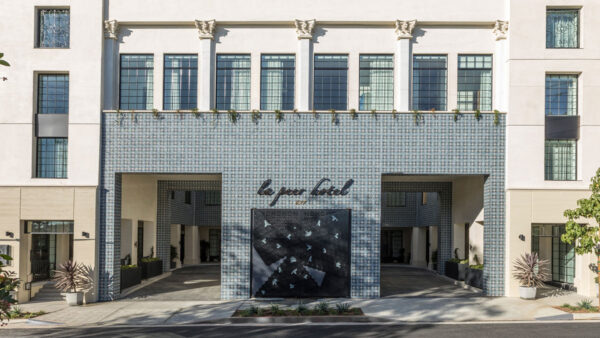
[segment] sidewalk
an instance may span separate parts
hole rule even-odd
[[[527,301],[516,298],[496,297],[452,297],[446,298],[424,297],[403,297],[362,300],[352,299],[331,299],[325,300],[332,305],[347,302],[362,309],[365,315],[374,319],[396,322],[462,322],[485,321],[522,321],[588,319],[600,319],[600,314],[581,316],[575,316],[553,308],[564,303],[574,304],[583,298],[573,293],[556,290],[556,293],[534,301]],[[36,311],[43,310],[50,313],[31,320],[14,320],[9,323],[9,328],[51,326],[156,325],[170,325],[193,324],[205,322],[217,322],[226,320],[239,308],[243,309],[252,306],[267,306],[271,303],[293,308],[299,304],[297,300],[197,301],[142,301],[126,299],[110,302],[97,303],[71,308],[62,302],[32,303],[20,305],[24,311]],[[316,305],[320,300],[304,303],[309,307]]]

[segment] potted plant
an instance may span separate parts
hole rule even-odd
[[[544,287],[544,281],[549,279],[548,260],[540,260],[537,253],[525,253],[513,262],[513,277],[519,281],[520,285],[519,294],[520,292],[520,298],[525,299],[535,299],[536,297],[537,287]]]
[[[175,246],[171,245],[170,248],[170,268],[172,269],[176,268],[177,265],[176,258],[178,258],[177,248]]]
[[[451,259],[445,262],[445,275],[453,279],[454,279],[458,280],[459,273],[458,268],[458,263],[461,261],[457,258],[451,258]]]
[[[136,265],[122,265],[121,268],[120,285],[121,291],[130,287],[141,283],[141,272],[140,268]]]
[[[66,303],[71,306],[83,304],[83,292],[91,288],[93,279],[90,268],[76,262],[70,260],[60,265],[56,271],[53,279],[55,282],[55,287],[66,293]]]
[[[465,283],[468,285],[481,289],[483,288],[483,264],[478,264],[474,265],[470,265],[466,270]]]
[[[141,260],[140,266],[141,264],[142,279],[146,279],[154,277],[162,274],[162,260],[156,257],[144,257]]]

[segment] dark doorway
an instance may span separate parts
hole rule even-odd
[[[405,250],[403,246],[403,231],[395,229],[381,229],[381,259],[382,263],[405,263]]]
[[[183,265],[185,254],[185,225],[180,225],[180,242],[179,240],[180,248],[180,253],[179,255],[182,266]]]
[[[138,221],[137,234],[137,262],[138,266],[139,266],[143,257],[144,239],[144,225],[143,221]]]
[[[32,234],[32,247],[30,255],[31,259],[31,270],[33,277],[33,281],[38,281],[50,279],[52,277],[52,273],[50,273],[56,269],[56,234]]]

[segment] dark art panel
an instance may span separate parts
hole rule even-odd
[[[262,209],[252,211],[252,280],[251,291],[253,297],[350,297],[350,210],[344,209]]]

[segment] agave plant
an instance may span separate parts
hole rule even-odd
[[[55,271],[54,279],[56,288],[65,292],[77,292],[91,289],[93,285],[93,272],[91,268],[82,264],[70,260],[58,266],[60,267]]]
[[[549,262],[539,258],[537,253],[525,253],[514,261],[513,273],[513,277],[519,280],[521,286],[528,287],[544,287],[544,281],[550,278],[548,266],[549,266]]]

